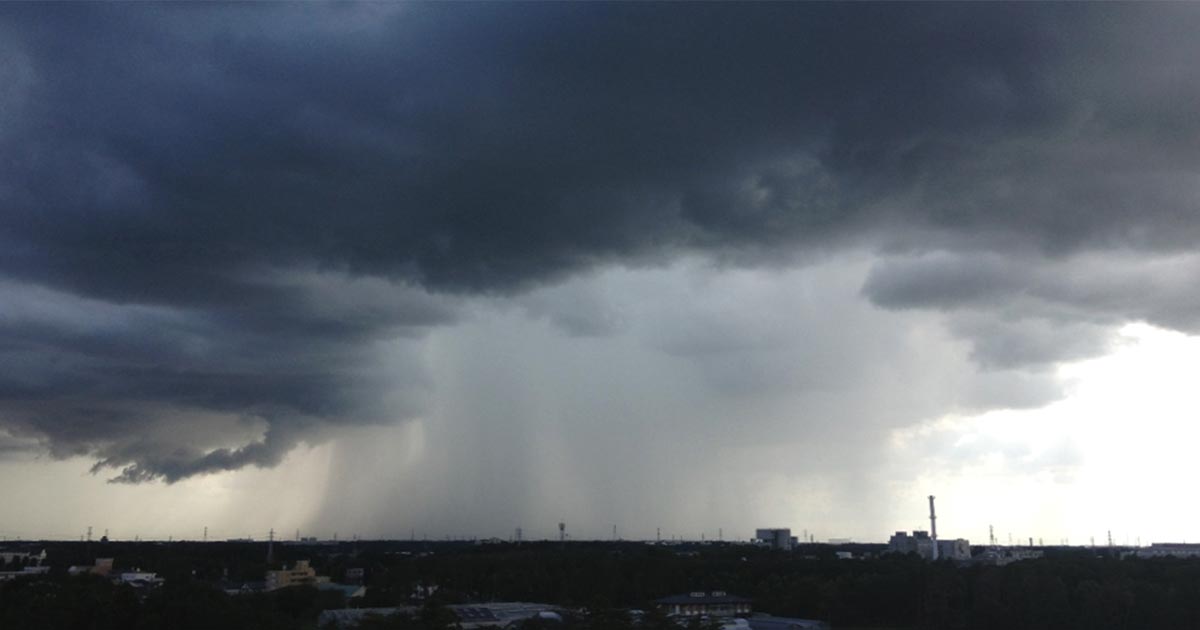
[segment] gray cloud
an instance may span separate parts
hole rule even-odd
[[[0,10],[0,50],[10,62],[0,72],[0,297],[0,366],[0,414],[0,425],[40,436],[55,454],[90,454],[131,481],[272,463],[298,442],[318,439],[328,427],[413,417],[425,410],[421,341],[430,330],[459,321],[470,301],[518,297],[524,310],[579,336],[604,336],[629,326],[610,296],[569,296],[551,286],[575,275],[615,265],[653,265],[696,254],[734,265],[794,264],[855,247],[885,252],[862,291],[885,308],[942,308],[953,330],[972,341],[977,362],[1000,372],[1094,354],[1104,348],[1106,330],[1130,318],[1193,331],[1190,254],[1200,233],[1196,212],[1197,133],[1197,8],[1109,6],[766,5],[476,5],[135,6],[9,5]],[[675,324],[650,341],[675,356],[718,356],[706,369],[746,375],[745,390],[781,372],[776,364],[755,373],[736,358],[751,340],[770,346],[774,319],[732,308]],[[182,441],[163,428],[223,426],[200,441]],[[401,384],[380,370],[381,353],[400,363]],[[1030,403],[1046,397],[1016,385]]]
[[[1200,300],[1190,288],[1200,276],[1200,260],[1193,254],[1157,255],[1118,250],[1099,254],[1092,253],[1051,258],[1029,255],[1017,257],[986,253],[958,253],[936,252],[916,257],[886,259],[876,264],[863,285],[863,293],[877,305],[892,309],[935,308],[947,314],[950,329],[972,342],[974,358],[985,367],[1049,366],[1057,362],[1094,357],[1108,350],[1117,328],[1125,323],[1139,321],[1192,333],[1200,331]]]
[[[742,537],[754,519],[804,526],[823,525],[851,535],[876,537],[868,528],[889,517],[891,432],[942,414],[1042,405],[1063,395],[1054,375],[1002,369],[975,372],[963,348],[928,313],[879,310],[860,298],[856,289],[869,264],[863,260],[841,258],[798,270],[724,270],[692,260],[663,269],[615,270],[570,280],[556,289],[567,295],[616,294],[627,325],[604,336],[575,336],[548,317],[529,318],[504,303],[491,302],[457,327],[431,332],[434,404],[409,426],[365,431],[341,444],[325,499],[327,509],[311,526],[397,532],[505,533],[524,525],[527,536],[554,535],[553,524],[565,518],[573,535],[605,537],[614,522],[625,535],[653,537],[656,525],[667,535],[704,531]],[[839,506],[828,505],[829,496],[852,497]],[[363,460],[373,462],[369,481],[364,478]]]

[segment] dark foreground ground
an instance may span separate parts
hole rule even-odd
[[[838,560],[833,547],[813,544],[788,553],[735,544],[651,545],[640,543],[498,543],[344,542],[340,544],[275,546],[272,565],[267,564],[266,543],[45,543],[8,544],[46,550],[50,574],[0,583],[0,630],[133,630],[316,629],[320,610],[345,606],[368,607],[415,605],[419,612],[412,619],[380,619],[373,627],[435,630],[456,625],[442,605],[485,601],[520,601],[556,604],[579,612],[555,627],[602,629],[631,627],[627,609],[652,610],[652,600],[671,594],[716,589],[754,599],[754,610],[782,616],[825,620],[839,630],[857,628],[1054,629],[1200,629],[1200,559],[1137,559],[1109,549],[1047,549],[1045,558],[998,566],[927,563],[914,557],[874,556],[880,546],[842,546],[859,558]],[[265,593],[252,591],[266,571],[304,559],[335,582],[359,582],[368,587],[365,596],[348,601],[343,594],[299,586]],[[92,565],[97,558],[114,558],[114,573],[136,569],[157,573],[165,582],[154,587],[134,587],[95,575],[67,576],[68,565]],[[651,613],[640,626],[647,630],[675,627]],[[423,587],[437,586],[433,596],[414,600]],[[226,590],[248,584],[245,594],[231,595]],[[527,630],[555,625],[535,619]]]

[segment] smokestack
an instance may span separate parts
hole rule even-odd
[[[931,531],[930,533],[932,541],[932,559],[935,561],[939,559],[939,554],[936,525],[936,516],[934,503],[935,499],[935,495],[929,495],[929,500]]]

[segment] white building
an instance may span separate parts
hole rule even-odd
[[[46,559],[46,553],[43,548],[39,553],[35,553],[24,551],[0,551],[0,564],[9,565],[15,562],[19,562],[25,565],[40,566]]]
[[[135,571],[120,573],[116,581],[136,587],[150,587],[157,586],[165,581],[159,577],[153,572]]]

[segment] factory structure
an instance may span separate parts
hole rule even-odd
[[[935,496],[929,495],[929,509],[930,531],[915,530],[910,533],[901,531],[894,534],[890,539],[888,545],[888,552],[905,554],[914,553],[927,560],[934,561],[941,559],[960,561],[967,561],[971,559],[971,548],[968,539],[960,539],[939,540],[937,533],[935,503]]]
[[[797,538],[791,535],[791,528],[761,528],[756,530],[754,541],[755,544],[763,545],[774,549],[785,550],[791,550],[797,543]]]
[[[1137,557],[1144,558],[1175,557],[1182,558],[1200,556],[1200,544],[1176,543],[1153,543],[1148,547],[1139,549],[1134,552]]]

